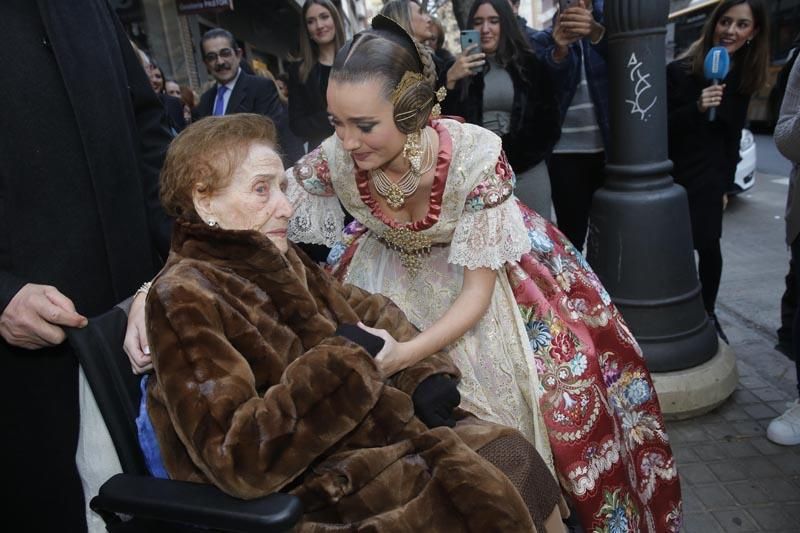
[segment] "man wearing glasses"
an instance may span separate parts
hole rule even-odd
[[[226,115],[238,113],[255,113],[265,115],[274,121],[281,138],[286,126],[286,117],[279,100],[277,90],[273,82],[265,78],[248,74],[240,68],[242,52],[231,33],[221,28],[206,31],[201,40],[201,47],[204,62],[209,73],[218,82],[202,95],[197,110],[199,117]]]

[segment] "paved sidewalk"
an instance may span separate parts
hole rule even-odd
[[[712,413],[691,420],[666,423],[677,460],[682,481],[685,531],[689,533],[737,532],[750,531],[800,532],[800,446],[784,447],[771,444],[764,436],[770,420],[785,410],[785,403],[796,398],[794,363],[773,349],[776,339],[775,330],[779,322],[779,301],[788,264],[788,253],[783,241],[783,209],[787,186],[768,180],[762,174],[752,195],[734,200],[725,216],[723,239],[724,268],[717,313],[737,358],[740,380],[739,388],[728,401]]]
[[[789,360],[775,352],[775,368],[756,367],[747,361],[748,356],[738,349],[740,380],[739,388],[727,402],[712,413],[691,420],[666,423],[678,464],[682,483],[685,531],[689,533],[768,531],[796,533],[800,531],[800,446],[784,447],[772,444],[765,437],[766,427],[771,419],[784,410],[784,403],[791,398],[788,392],[772,385],[766,370],[794,372],[794,368],[779,364]],[[765,354],[752,352],[760,360],[766,359]]]

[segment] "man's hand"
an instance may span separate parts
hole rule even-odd
[[[54,287],[29,283],[23,286],[12,299],[0,316],[0,336],[11,345],[32,350],[61,344],[65,339],[65,333],[62,327],[85,327],[88,322],[87,318],[77,313],[72,301]]]
[[[594,20],[592,11],[586,7],[584,0],[580,0],[579,5],[567,9],[557,16],[552,35],[556,45],[553,55],[553,59],[558,62],[562,61],[568,53],[569,46],[586,37],[591,37],[593,42],[599,41],[604,31],[603,26]]]
[[[131,304],[123,347],[130,360],[133,373],[138,375],[148,372],[153,368],[148,339],[147,340],[145,317],[145,307],[146,293],[139,292],[135,295]]]

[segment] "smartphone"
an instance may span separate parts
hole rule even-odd
[[[559,10],[562,12],[567,9],[571,7],[574,7],[578,5],[578,0],[559,0]]]
[[[479,45],[472,53],[480,53],[480,32],[477,30],[471,29],[473,30],[461,30],[460,35],[460,43],[462,52],[467,50],[470,47],[474,45]]]
[[[480,32],[477,30],[471,29],[473,30],[461,30],[460,35],[460,42],[462,53],[471,47],[474,47],[470,55],[476,54],[481,52],[480,45]],[[479,72],[480,68],[473,68],[473,72]],[[479,45],[476,47],[473,45]]]

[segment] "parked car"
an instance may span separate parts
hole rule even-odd
[[[733,186],[728,192],[729,195],[735,195],[752,188],[755,183],[755,175],[757,160],[755,139],[752,133],[749,129],[743,129],[740,142],[740,160],[737,166],[735,178]]]

